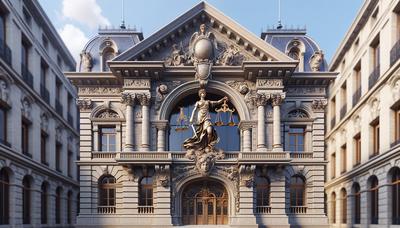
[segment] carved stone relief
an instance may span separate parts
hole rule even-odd
[[[113,119],[120,118],[120,117],[117,112],[114,111],[110,109],[107,109],[99,113],[96,117],[96,118],[109,119]]]
[[[224,49],[219,55],[217,61],[216,60],[216,65],[229,66],[236,66],[241,65],[244,60],[246,59],[244,55],[240,52],[240,49],[236,46],[232,44],[228,45],[225,43],[223,43],[223,49]],[[224,47],[224,46],[228,46],[226,47]]]
[[[298,119],[309,118],[308,114],[302,110],[300,109],[295,109],[297,110],[290,111],[287,115],[288,118],[294,118]]]
[[[299,96],[308,95],[312,96],[319,95],[326,95],[325,88],[319,87],[289,87],[285,89],[287,89],[287,93],[289,93],[291,97],[292,96],[301,95]]]
[[[82,99],[76,99],[76,103],[80,111],[86,111],[91,109],[93,105],[92,101],[90,100],[92,99],[88,99],[84,98]]]
[[[56,137],[57,141],[62,142],[62,139],[63,129],[61,125],[58,125],[56,128]]]
[[[92,70],[93,64],[93,60],[91,54],[88,52],[82,51],[80,55],[81,59],[81,64],[83,72],[91,72]]]
[[[9,93],[9,90],[7,82],[5,80],[1,80],[0,78],[0,100],[1,100],[7,103],[8,101],[9,95],[8,97]]]
[[[324,58],[324,54],[323,54],[322,50],[318,50],[320,51],[315,51],[313,55],[311,57],[309,62],[311,70],[311,71],[315,72],[320,71],[321,66],[323,63]]]
[[[47,114],[43,113],[41,116],[41,129],[46,132],[47,132],[48,128],[48,123],[49,119]]]
[[[370,106],[371,120],[375,119],[378,115],[379,116],[380,107],[380,103],[378,99],[377,98],[373,99],[370,103]]]
[[[78,93],[84,95],[104,95],[115,94],[119,94],[123,91],[122,90],[121,88],[117,88],[99,87],[81,87],[78,89]]]
[[[245,186],[249,188],[253,186],[254,180],[255,168],[257,167],[254,165],[241,165],[240,168],[240,185],[241,185]]]
[[[327,106],[327,99],[320,99],[318,100],[313,100],[311,106],[314,111],[324,111]]]
[[[169,186],[170,182],[170,169],[169,165],[156,165],[155,168],[157,179],[157,185],[159,185],[165,188],[166,188]]]
[[[155,109],[157,110],[159,109],[162,102],[168,93],[168,86],[165,84],[159,84],[161,85],[157,86],[156,91],[155,105]],[[174,88],[176,87],[171,87]]]
[[[277,87],[282,87],[283,85],[283,81],[280,79],[258,79],[257,82],[257,88],[264,89],[272,88]]]
[[[124,88],[139,89],[150,89],[150,80],[146,79],[124,79]]]
[[[26,118],[30,119],[31,111],[31,102],[29,98],[27,97],[26,97],[21,100],[21,109],[22,115]]]

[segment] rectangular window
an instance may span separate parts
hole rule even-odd
[[[302,152],[304,151],[304,147],[305,129],[302,127],[290,127],[289,134],[289,150],[292,152]]]
[[[3,144],[7,144],[7,111],[4,107],[0,106],[0,143]]]
[[[331,120],[330,125],[331,123],[331,129],[333,129],[336,123],[336,99],[334,96],[331,101],[331,113],[330,111],[331,116]]]
[[[21,49],[21,63],[23,67],[28,68],[29,61],[28,57],[29,59],[29,47],[28,43],[23,40],[22,42]]]
[[[379,116],[376,120],[371,123],[372,133],[372,145],[373,143],[372,150],[372,156],[378,155],[379,154],[380,146],[380,133]]]
[[[345,143],[341,148],[341,173],[345,173],[347,169],[347,147]]]
[[[360,133],[358,134],[354,137],[354,142],[355,160],[354,165],[356,166],[360,164],[361,162],[361,135]]]
[[[5,13],[0,10],[0,43],[2,48],[3,46],[6,42],[5,43],[6,39],[6,19],[4,14]]]
[[[48,136],[46,132],[42,131],[41,134],[41,163],[48,165],[47,160],[47,149],[46,151],[47,143],[47,138]]]
[[[104,126],[100,128],[100,136],[99,140],[100,146],[99,145],[100,151],[112,151],[110,152],[116,151],[116,130],[115,126]]]
[[[336,174],[336,153],[332,153],[331,158],[331,178],[334,179]]]
[[[62,144],[58,142],[56,144],[55,158],[55,162],[56,170],[60,172],[61,172],[61,162]]]
[[[32,18],[27,9],[24,7],[23,10],[23,14],[25,22],[30,26],[31,26],[32,20]]]
[[[45,35],[43,33],[42,37],[42,41],[43,47],[47,50],[48,50],[49,44],[49,42]]]
[[[340,118],[342,119],[345,115],[347,111],[347,84],[346,82],[342,85],[341,90],[341,103]]]
[[[21,122],[21,143],[22,153],[26,155],[31,156],[29,149],[29,131],[30,125],[28,121],[23,118]]]
[[[68,160],[67,169],[67,173],[69,177],[72,177],[72,169],[73,157],[73,153],[70,151],[68,151]]]
[[[353,102],[353,106],[355,106],[358,102],[360,100],[361,94],[361,62],[359,62],[354,69],[354,85]]]
[[[373,48],[373,65],[374,69],[378,67],[379,67],[380,63],[380,46],[379,39],[374,45],[372,48]]]
[[[393,146],[398,144],[399,142],[400,144],[400,106],[398,106],[394,111],[395,127],[394,131],[395,131]]]

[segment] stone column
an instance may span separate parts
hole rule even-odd
[[[121,103],[125,104],[126,106],[126,121],[125,146],[124,151],[133,151],[134,133],[134,110],[135,98],[135,94],[127,92],[123,92],[121,96]]]
[[[251,125],[248,123],[242,121],[239,123],[239,127],[242,131],[243,137],[243,144],[242,151],[245,152],[250,152],[252,149],[251,132]]]
[[[281,131],[280,127],[281,123],[280,117],[281,117],[280,109],[280,105],[281,105],[284,99],[286,94],[284,93],[274,93],[276,94],[271,94],[271,98],[273,109],[273,151],[283,151],[281,141]]]
[[[149,142],[150,122],[150,107],[149,109],[150,103],[150,94],[146,93],[141,93],[143,94],[138,94],[137,96],[142,107],[142,135],[141,150],[144,151],[149,151],[150,146]]]
[[[154,124],[157,129],[157,151],[164,151],[166,150],[165,145],[165,136],[166,128],[168,124],[168,121],[156,121],[158,122],[154,122]]]
[[[265,137],[265,106],[267,102],[268,98],[265,94],[257,94],[256,99],[256,103],[258,111],[257,134],[257,150],[260,151],[266,150]]]

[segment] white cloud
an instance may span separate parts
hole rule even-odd
[[[63,28],[58,31],[64,42],[70,51],[77,62],[79,61],[79,55],[88,41],[89,40],[83,32],[78,28],[71,24],[65,24]]]
[[[63,0],[63,7],[62,12],[64,17],[70,19],[75,20],[90,27],[90,28],[94,29],[99,26],[109,26],[110,22],[107,18],[102,15],[102,11],[101,7],[97,4],[96,0]]]

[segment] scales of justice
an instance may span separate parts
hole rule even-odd
[[[195,79],[199,81],[200,88],[198,92],[199,100],[196,102],[190,118],[190,125],[193,131],[193,136],[187,139],[183,143],[183,147],[187,150],[186,157],[195,161],[195,167],[203,176],[207,176],[212,170],[216,160],[225,158],[222,150],[215,147],[219,140],[215,126],[236,126],[232,114],[236,111],[228,106],[228,99],[226,96],[219,100],[215,101],[206,99],[206,88],[210,74],[212,65],[215,59],[216,47],[216,41],[214,35],[210,32],[206,32],[206,26],[202,24],[199,31],[194,33],[191,38],[189,46],[190,55],[192,56],[196,72]],[[229,120],[227,124],[222,123],[221,113],[230,113]],[[212,108],[217,112],[216,122],[212,123],[210,112]],[[186,119],[182,108],[177,121]],[[176,130],[187,130],[189,127],[183,127]]]

